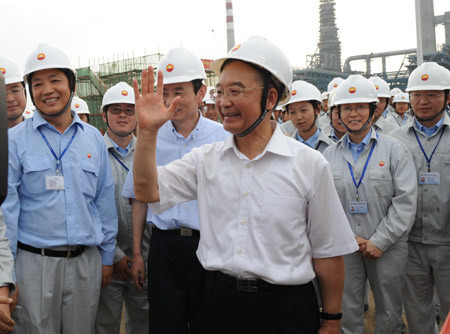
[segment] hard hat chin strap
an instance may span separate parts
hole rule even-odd
[[[9,121],[13,121],[17,119],[23,115],[24,111],[22,111],[18,116],[12,117],[7,117],[8,122]]]
[[[270,76],[266,74],[265,76],[264,74],[264,87],[262,96],[261,101],[261,113],[257,120],[248,128],[242,132],[238,134],[234,135],[238,137],[243,137],[247,135],[255,129],[262,122],[269,110],[266,110],[266,105],[268,94],[270,82]]]
[[[62,115],[68,110],[70,111],[70,108],[74,93],[73,90],[70,95],[70,97],[64,108],[59,112],[55,114],[49,114],[45,113],[38,109],[39,113],[49,118],[56,118]]]
[[[338,113],[339,119],[341,122],[344,128],[350,133],[355,134],[363,132],[371,122],[376,108],[376,105],[372,104],[369,105],[370,111],[369,117],[368,119],[359,130],[353,130],[348,127],[344,122],[341,117],[341,110],[340,105],[336,106],[338,107]]]

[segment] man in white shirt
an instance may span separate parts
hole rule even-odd
[[[321,154],[282,134],[278,125],[270,122],[270,113],[276,105],[287,101],[292,77],[290,64],[283,52],[268,40],[260,37],[252,37],[231,49],[227,56],[213,62],[212,69],[221,76],[213,95],[224,116],[224,128],[234,135],[225,141],[195,148],[181,159],[157,168],[155,159],[156,137],[159,127],[166,122],[177,108],[179,97],[167,108],[163,105],[162,72],[158,73],[158,85],[154,93],[152,69],[143,72],[141,97],[134,81],[139,132],[134,165],[136,199],[150,203],[152,212],[160,212],[177,203],[198,199],[201,237],[197,254],[202,266],[210,272],[205,303],[205,329],[215,333],[317,333],[320,327],[322,333],[338,333],[344,273],[343,255],[356,251],[358,248],[334,188],[330,167]],[[315,292],[311,280],[318,278],[323,308],[321,326]]]

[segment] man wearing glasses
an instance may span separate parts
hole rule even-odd
[[[150,326],[152,334],[189,333],[199,333],[199,308],[205,285],[205,272],[197,258],[196,252],[200,238],[197,201],[189,201],[157,214],[147,209],[147,204],[133,200],[133,249],[132,272],[134,282],[140,289],[145,281],[144,260],[142,256],[141,242],[145,219],[138,218],[147,212],[147,223],[152,225],[152,231],[148,262],[149,280],[148,284],[150,308]],[[221,124],[203,117],[200,110],[207,89],[203,82],[207,78],[202,62],[197,56],[182,48],[175,48],[162,58],[158,67],[164,74],[161,105],[170,105],[175,98],[179,102],[173,114],[158,131],[158,142],[156,155],[157,165],[164,165],[182,157],[196,147],[223,140],[229,136]],[[134,198],[133,181],[133,173],[130,172],[122,192],[125,197]]]
[[[107,125],[108,129],[104,136],[114,179],[115,189],[115,199],[118,216],[118,230],[113,267],[113,276],[109,285],[102,287],[95,325],[95,332],[99,334],[119,333],[123,305],[125,302],[126,321],[125,326],[128,333],[148,333],[149,324],[148,313],[149,306],[147,294],[147,284],[141,291],[132,282],[130,269],[132,261],[132,206],[130,200],[121,196],[121,192],[133,159],[136,139],[132,132],[136,129],[135,100],[133,88],[124,82],[119,82],[108,90],[104,95],[101,108],[103,120]],[[143,257],[147,260],[149,241],[148,228],[143,234]]]
[[[12,128],[24,120],[22,115],[26,107],[27,99],[25,89],[25,84],[23,80],[23,76],[17,64],[10,58],[0,55],[0,70],[5,77],[7,105],[7,110],[8,128]]]
[[[410,102],[414,116],[412,122],[396,130],[392,131],[389,135],[402,141],[410,150],[414,157],[418,183],[418,201],[414,224],[409,234],[408,246],[409,250],[409,258],[406,277],[406,288],[404,298],[404,305],[410,334],[421,333],[437,333],[435,318],[435,307],[434,292],[436,288],[441,305],[440,314],[443,322],[449,312],[450,300],[450,230],[449,226],[450,218],[450,145],[450,118],[445,112],[446,106],[449,102],[450,76],[448,70],[433,62],[427,62],[416,68],[410,75],[406,91],[409,92]]]
[[[292,69],[284,53],[270,41],[254,36],[233,48],[226,57],[216,60],[211,67],[220,76],[216,90],[211,93],[224,116],[224,128],[234,135],[226,140],[196,148],[182,158],[164,166],[156,166],[158,130],[177,110],[182,102],[180,98],[173,99],[167,109],[163,104],[163,72],[158,72],[158,84],[154,93],[152,67],[142,73],[142,96],[134,81],[139,135],[134,163],[136,199],[148,202],[152,212],[160,212],[176,204],[194,200],[198,200],[201,235],[197,253],[200,262],[208,272],[208,283],[205,299],[203,321],[204,333],[318,333],[338,333],[344,274],[343,255],[358,249],[334,187],[330,167],[321,154],[282,134],[278,125],[270,120],[271,113],[278,103],[287,102],[292,81]],[[321,326],[317,300],[312,282],[317,273],[323,308]]]

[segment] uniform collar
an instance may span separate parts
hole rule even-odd
[[[257,160],[263,156],[266,152],[270,152],[282,156],[293,157],[294,155],[289,145],[288,141],[291,140],[288,136],[284,135],[281,130],[280,125],[274,122],[271,122],[272,129],[275,129],[268,143],[262,153],[252,160]],[[224,147],[220,155],[221,159],[226,151],[233,150],[237,156],[242,156],[242,154],[237,148],[235,143],[234,136],[229,136],[224,142]]]
[[[52,128],[56,128],[54,126],[49,123],[48,122],[48,121],[43,118],[37,109],[35,109],[34,112],[32,119],[32,126],[34,130],[38,129],[39,127],[47,125],[48,126]],[[75,123],[83,132],[84,130],[85,124],[74,111],[71,111],[72,119],[72,121],[68,128],[72,127]]]

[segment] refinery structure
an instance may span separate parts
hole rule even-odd
[[[341,53],[341,44],[339,38],[339,30],[336,24],[335,0],[319,0],[319,39],[315,53],[307,57],[307,68],[293,68],[293,74],[294,80],[305,80],[317,86],[321,91],[325,91],[329,81],[335,77],[345,78],[349,75],[357,73],[367,77],[375,75],[384,79],[393,87],[405,88],[409,74],[422,61],[435,61],[450,70],[450,11],[435,17],[433,1],[427,0],[415,0],[418,43],[422,47],[403,50],[397,50],[350,56],[342,64]],[[158,53],[138,57],[118,56],[111,60],[94,62],[87,67],[78,68],[77,95],[88,103],[91,114],[91,123],[101,130],[105,131],[105,125],[101,117],[100,108],[103,96],[107,89],[121,81],[131,84],[134,77],[139,80],[141,71],[151,65],[156,68],[163,55]],[[234,45],[234,22],[232,4],[232,0],[225,0],[227,35],[227,51]],[[398,70],[393,72],[388,72],[386,68],[386,59],[395,56],[403,57],[402,63]],[[202,59],[207,75],[207,85],[215,85],[217,79],[210,69],[211,59]],[[445,31],[445,41],[443,45],[436,45],[435,26],[443,23]],[[365,61],[365,71],[352,70],[352,63],[357,61]],[[381,61],[381,72],[374,73],[371,67],[372,60]]]

